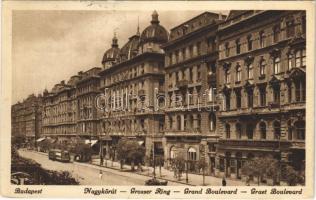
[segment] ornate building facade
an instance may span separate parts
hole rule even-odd
[[[305,119],[306,55],[305,45],[306,39],[305,35],[306,29],[305,12],[301,11],[231,11],[225,22],[220,25],[218,35],[219,40],[218,81],[218,88],[221,95],[220,110],[218,117],[220,122],[219,131],[222,135],[217,148],[217,164],[216,175],[237,178],[242,178],[241,169],[244,162],[250,158],[268,155],[272,155],[283,162],[290,162],[296,170],[304,171],[305,162]]]
[[[124,138],[136,139],[141,144],[146,147],[146,155],[151,156],[154,144],[156,150],[156,154],[163,154],[162,141],[164,126],[164,114],[156,107],[163,103],[159,95],[164,95],[164,52],[159,46],[168,41],[168,33],[164,27],[160,25],[157,12],[153,12],[151,23],[141,34],[138,27],[136,34],[130,37],[128,42],[119,50],[116,36],[113,38],[112,47],[105,52],[102,62],[104,68],[100,73],[100,91],[104,94],[103,103],[104,110],[100,109],[99,116],[100,120],[99,133],[100,138],[104,139],[103,153],[107,158],[111,155],[115,156],[115,151],[116,145],[119,139]]]
[[[216,44],[217,38],[216,34],[219,23],[223,21],[223,16],[215,13],[205,12],[171,29],[169,41],[164,45],[165,55],[165,79],[166,97],[164,147],[165,145],[165,159],[169,162],[180,154],[189,162],[188,167],[190,171],[195,171],[196,162],[200,160],[204,160],[209,164],[208,174],[215,174],[215,145],[217,142],[219,135],[217,128],[216,110],[218,109],[216,99],[216,63],[218,56],[217,48]]]

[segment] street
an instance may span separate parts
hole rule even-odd
[[[46,169],[59,171],[61,170],[70,172],[75,179],[80,182],[80,185],[117,185],[121,186],[134,185],[144,185],[145,181],[151,178],[131,172],[122,172],[115,170],[107,168],[102,168],[90,164],[73,162],[69,163],[64,163],[62,162],[49,160],[47,155],[38,152],[22,150],[19,150],[19,155],[25,158],[31,159],[37,162],[42,165],[42,167]],[[168,182],[168,185],[181,185],[180,183]],[[102,170],[103,174],[101,180],[99,176],[100,170]]]

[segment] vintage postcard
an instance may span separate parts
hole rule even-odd
[[[315,20],[314,3],[310,1],[253,2],[181,1],[2,1],[1,128],[1,195],[8,197],[64,197],[144,199],[226,199],[231,198],[272,199],[294,199],[311,198],[314,194],[314,66]]]

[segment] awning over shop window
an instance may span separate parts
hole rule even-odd
[[[99,140],[85,140],[85,144],[90,144],[91,146],[91,147],[95,145],[98,141]]]
[[[141,145],[145,142],[143,141],[138,141],[138,144]]]
[[[40,142],[46,139],[47,138],[40,138],[36,140],[36,142]]]

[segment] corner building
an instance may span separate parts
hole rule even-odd
[[[197,173],[196,164],[199,160],[205,160],[209,167],[206,174],[215,174],[215,164],[216,144],[220,135],[217,129],[217,118],[216,114],[218,109],[216,98],[216,63],[218,58],[217,45],[217,38],[216,34],[219,23],[223,21],[223,16],[215,13],[205,12],[171,29],[169,41],[163,45],[165,52],[165,94],[166,98],[165,119],[164,156],[167,163],[167,168],[170,167],[170,162],[179,155],[185,158],[188,163],[188,171]]]
[[[304,172],[305,160],[305,112],[306,62],[306,24],[304,11],[231,11],[225,22],[220,25],[218,35],[219,39],[218,82],[218,88],[221,96],[219,118],[220,123],[219,130],[222,134],[217,147],[216,170],[216,175],[241,179],[243,176],[240,169],[247,160],[254,157],[269,155],[281,160],[281,163],[288,163],[294,166],[294,169]]]
[[[164,113],[158,109],[158,104],[164,104],[159,96],[164,95],[164,52],[159,46],[168,41],[168,32],[160,23],[156,10],[152,15],[151,24],[140,34],[138,26],[136,34],[131,36],[126,44],[120,49],[118,45],[118,40],[115,35],[112,41],[112,47],[105,52],[102,62],[103,68],[100,74],[100,92],[105,94],[100,104],[105,109],[99,109],[99,119],[100,119],[98,131],[99,137],[102,143],[102,153],[107,158],[116,159],[116,146],[119,140],[123,138],[132,139],[138,141],[140,145],[144,145],[146,149],[146,156],[152,157],[152,150],[155,146],[155,156],[163,156],[163,151],[162,142],[164,127]]]

